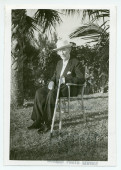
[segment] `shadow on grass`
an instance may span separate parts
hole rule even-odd
[[[86,113],[86,123],[85,121],[82,114],[80,115],[76,115],[75,117],[65,118],[61,121],[63,121],[63,127],[74,126],[79,124],[83,124],[87,123],[86,124],[90,122],[97,122],[97,123],[102,120],[107,119],[108,119],[108,115],[107,112],[109,111],[105,111],[100,113],[98,112],[90,113]],[[57,119],[55,122],[55,129],[58,129],[58,125],[59,121]]]

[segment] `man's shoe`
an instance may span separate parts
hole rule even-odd
[[[51,128],[50,124],[49,126],[48,124],[46,131],[49,131]]]
[[[40,127],[36,124],[34,122],[31,126],[27,127],[29,130],[34,129],[38,129]]]
[[[43,125],[42,123],[39,129],[38,128],[38,133],[40,133],[44,131],[45,127],[44,123]]]
[[[43,127],[39,128],[38,133],[43,133],[48,132],[51,128],[51,126],[44,125]]]

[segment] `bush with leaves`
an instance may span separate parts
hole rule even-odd
[[[108,44],[107,47],[104,43],[104,45],[99,47],[100,46],[96,45],[91,47],[89,45],[81,46],[77,47],[76,49],[77,57],[83,64],[85,68],[85,74],[87,85],[87,93],[102,92],[107,92],[108,90],[108,75],[109,65],[109,61]],[[107,53],[104,51],[107,50]]]
[[[24,98],[29,99],[27,98],[34,97],[36,89],[43,86],[47,84],[50,79],[53,75],[57,62],[60,59],[56,53],[52,53],[52,49],[55,48],[56,36],[55,34],[52,42],[49,41],[47,37],[43,37],[42,35],[39,35],[39,38],[37,42],[38,46],[38,48],[35,46],[30,44],[30,42],[27,42],[26,45],[24,52],[26,55],[27,56],[25,61],[24,62],[24,70],[23,74],[24,74],[23,80],[24,88]]]

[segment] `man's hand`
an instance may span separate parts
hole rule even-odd
[[[60,84],[65,84],[65,77],[63,76],[64,77],[60,77]]]
[[[52,90],[54,87],[54,82],[52,81],[50,81],[48,85],[48,89]]]

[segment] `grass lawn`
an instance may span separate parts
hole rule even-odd
[[[11,110],[10,121],[10,160],[56,160],[85,161],[108,161],[108,94],[102,94],[100,98],[99,94],[98,94],[93,97],[92,96],[88,99],[85,98],[84,102],[85,108],[85,112],[87,120],[86,123],[84,122],[81,107],[77,101],[71,101],[71,111],[70,115],[67,113],[63,113],[62,118],[63,119],[62,124],[62,133],[63,134],[59,135],[58,126],[58,114],[57,112],[55,123],[53,136],[54,137],[50,138],[50,132],[43,134],[38,134],[37,130],[28,130],[27,127],[32,124],[32,120],[30,119],[32,110],[32,106],[25,108],[20,108],[16,110]]]

